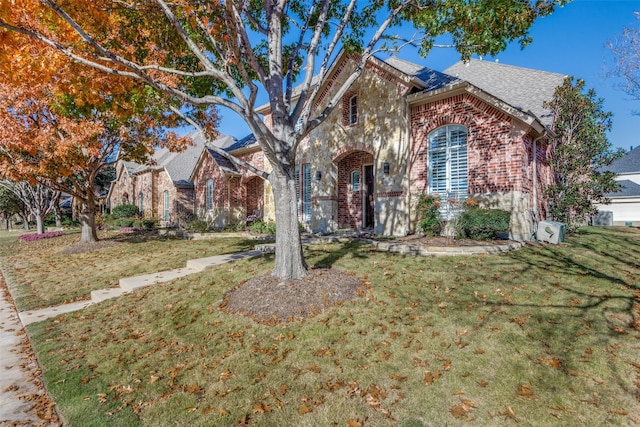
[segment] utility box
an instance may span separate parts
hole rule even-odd
[[[613,226],[613,211],[598,211],[592,218],[592,226]]]
[[[563,242],[565,237],[566,231],[566,224],[558,222],[550,221],[541,221],[538,225],[536,239],[540,241],[544,241],[549,243],[556,244]]]

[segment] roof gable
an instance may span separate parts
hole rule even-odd
[[[475,59],[465,62],[461,61],[446,69],[444,73],[465,81],[521,111],[534,115],[546,127],[551,128],[553,118],[550,110],[543,108],[543,102],[552,100],[556,88],[562,84],[566,76],[561,74],[519,67]]]
[[[617,182],[621,187],[620,191],[604,194],[608,198],[613,198],[636,197],[640,197],[640,185],[632,181],[628,180],[622,180]]]

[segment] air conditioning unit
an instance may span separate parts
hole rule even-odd
[[[553,244],[557,244],[564,241],[566,230],[566,224],[558,222],[548,221],[541,221],[538,225],[536,237],[537,241],[543,241],[548,242]]]

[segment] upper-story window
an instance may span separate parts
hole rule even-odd
[[[357,95],[355,95],[349,98],[349,124],[352,125],[357,123],[358,121],[358,99]]]
[[[213,209],[214,187],[214,183],[213,179],[207,179],[206,183],[205,206],[206,210],[211,210]]]

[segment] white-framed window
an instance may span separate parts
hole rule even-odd
[[[139,194],[138,201],[139,215],[142,216],[143,216],[144,212],[144,196],[142,192],[140,193]]]
[[[358,98],[356,94],[349,99],[349,124],[352,125],[357,123],[358,121]]]
[[[205,206],[206,210],[212,210],[213,208],[214,192],[214,183],[213,179],[208,179],[206,182],[205,202]]]
[[[300,176],[300,167],[296,165],[295,170],[296,194],[299,218],[304,222],[308,222],[311,218],[311,163],[304,163],[302,166],[302,176]]]
[[[468,131],[465,126],[455,125],[447,125],[432,131],[428,136],[428,189],[431,194],[438,193],[446,200],[459,200],[468,198],[468,151],[467,147]],[[443,212],[448,218],[452,213]],[[448,206],[448,203],[443,203],[443,206]]]
[[[356,170],[355,170],[351,172],[351,190],[354,191],[359,191],[361,188],[361,175],[360,171]]]
[[[163,215],[164,221],[168,222],[170,220],[169,197],[169,191],[165,190],[163,194]]]

